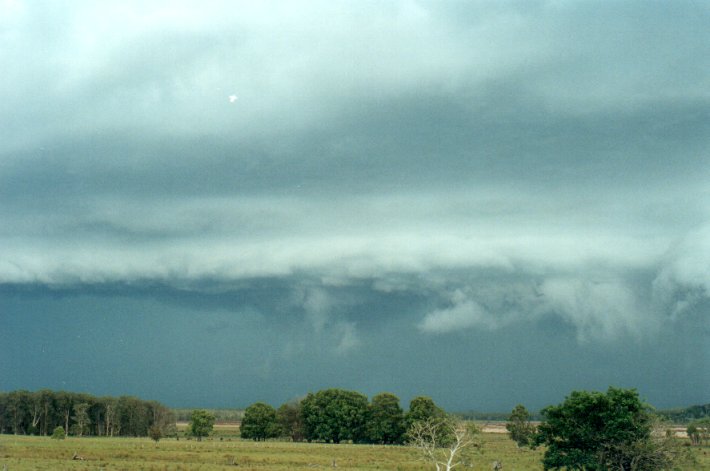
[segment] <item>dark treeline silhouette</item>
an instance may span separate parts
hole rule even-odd
[[[675,423],[679,423],[683,424],[692,422],[701,419],[710,418],[710,403],[702,405],[695,405],[684,408],[680,408],[663,410],[659,410],[657,414]]]
[[[150,428],[154,426],[159,427],[165,435],[173,432],[175,425],[174,415],[168,408],[156,401],[145,401],[132,396],[110,397],[96,397],[89,394],[44,389],[33,392],[22,390],[7,392],[0,392],[0,433],[7,434],[42,435],[51,435],[55,428],[62,427],[67,435],[84,436],[147,436]]]

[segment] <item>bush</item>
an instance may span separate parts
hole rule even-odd
[[[688,426],[686,430],[688,436],[690,440],[693,445],[702,445],[710,440],[710,418],[707,418],[691,422]]]
[[[156,445],[162,437],[163,435],[162,429],[158,426],[156,425],[152,425],[149,429],[148,433],[150,438],[156,442]]]
[[[53,431],[51,438],[54,439],[61,440],[65,439],[66,436],[64,428],[60,426],[57,426]]]

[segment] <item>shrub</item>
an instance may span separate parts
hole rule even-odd
[[[64,428],[60,426],[57,426],[53,431],[51,438],[54,439],[61,440],[65,439],[66,436]]]
[[[524,447],[531,446],[535,435],[535,428],[530,422],[530,414],[524,406],[519,404],[512,411],[507,424],[506,425],[510,438],[517,443],[518,447]]]
[[[155,425],[152,425],[149,429],[148,433],[150,438],[156,442],[156,445],[162,437],[163,435],[162,430],[159,426]]]

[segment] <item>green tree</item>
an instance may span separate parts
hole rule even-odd
[[[156,447],[163,434],[163,432],[161,427],[157,425],[153,425],[149,428],[148,432],[149,436],[156,443]]]
[[[64,391],[60,391],[55,393],[56,409],[58,414],[64,422],[64,426],[65,434],[69,435],[69,423],[74,402],[74,398],[75,394],[68,392]]]
[[[296,400],[281,405],[277,411],[277,417],[281,430],[284,435],[289,437],[295,442],[303,441],[305,437],[304,426],[301,408],[301,400]]]
[[[31,417],[31,423],[28,429],[28,433],[32,435],[41,434],[43,402],[43,391],[36,391],[38,392],[29,393],[29,410]]]
[[[40,398],[42,419],[41,420],[41,434],[47,436],[51,426],[50,422],[53,418],[55,408],[54,403],[54,392],[46,389],[43,389],[38,392]]]
[[[99,401],[103,404],[104,414],[104,427],[105,431],[104,434],[112,437],[119,434],[120,430],[120,422],[117,418],[118,414],[118,399],[111,397],[102,397]]]
[[[404,423],[407,433],[405,433],[404,440],[407,441],[411,438],[407,435],[409,431],[416,422],[422,422],[431,419],[443,419],[447,417],[446,411],[436,405],[432,398],[425,396],[417,396],[410,401],[409,409],[405,416],[405,423]]]
[[[57,426],[53,431],[51,438],[54,439],[61,440],[65,439],[66,435],[63,427],[61,426]]]
[[[149,428],[151,424],[151,416],[148,403],[132,396],[120,396],[116,404],[116,418],[120,431],[120,435],[127,436],[147,436]]]
[[[652,433],[654,422],[649,406],[640,400],[637,392],[632,389],[621,389],[610,387],[606,393],[581,391],[573,391],[561,405],[547,407],[541,411],[544,419],[535,437],[535,444],[547,446],[543,459],[544,469],[560,469],[593,471],[613,469],[622,470],[643,470],[647,471],[669,469],[674,458],[669,441],[662,442],[655,440]]]
[[[21,390],[10,392],[7,397],[6,410],[10,419],[9,421],[12,426],[12,433],[17,435],[26,433],[26,426],[28,415],[28,404],[30,395],[29,391]]]
[[[258,402],[251,405],[245,409],[244,416],[240,428],[241,437],[247,439],[252,439],[255,441],[263,441],[269,438],[274,438],[279,436],[280,432],[280,428],[278,424],[276,410],[271,406],[262,402]]]
[[[73,405],[74,414],[71,418],[75,423],[76,435],[83,436],[89,424],[91,423],[88,412],[90,405],[87,403],[79,403]]]
[[[430,397],[422,396],[417,396],[410,401],[409,410],[406,416],[406,418],[409,423],[426,420],[430,418],[441,418],[446,417],[446,412],[435,404],[435,403]]]
[[[506,425],[510,438],[520,447],[532,446],[535,434],[535,428],[530,422],[530,415],[526,408],[519,403],[512,411],[507,424]]]
[[[311,440],[322,440],[328,442],[339,443],[344,440],[351,440],[355,442],[363,441],[365,433],[364,428],[367,414],[368,404],[367,397],[357,392],[338,389],[326,389],[313,394],[309,393],[301,403],[306,439]]]
[[[399,404],[399,399],[396,395],[389,393],[380,393],[373,397],[370,405],[366,427],[367,438],[371,443],[390,444],[402,444],[405,431],[404,413]]]
[[[197,437],[198,441],[200,441],[211,433],[215,420],[215,416],[206,410],[200,409],[202,410],[192,410],[191,419],[189,428],[191,435]]]

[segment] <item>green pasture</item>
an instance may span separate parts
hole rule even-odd
[[[230,435],[228,429],[204,441],[164,439],[157,444],[147,438],[114,438],[100,437],[84,438],[70,437],[64,440],[55,440],[45,437],[2,435],[0,439],[0,471],[48,470],[80,470],[89,471],[108,470],[202,471],[225,470],[306,470],[333,468],[334,463],[340,470],[429,470],[434,468],[419,460],[418,451],[402,446],[379,446],[368,445],[297,443],[273,441],[261,442],[243,441]],[[481,433],[481,448],[473,455],[473,469],[490,470],[494,460],[502,461],[504,471],[540,470],[541,451],[519,450],[505,434]],[[696,461],[682,468],[684,470],[710,470],[710,448],[697,447],[692,450]]]

